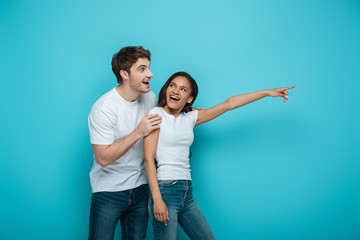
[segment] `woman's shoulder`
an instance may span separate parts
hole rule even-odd
[[[199,115],[198,114],[198,110],[194,109],[195,110],[192,110],[188,112],[184,113],[186,112],[181,113],[186,117],[191,117]]]
[[[160,107],[155,107],[149,110],[149,115],[152,114],[157,114],[162,115],[162,112]]]
[[[198,117],[198,110],[194,110],[184,113],[182,113],[184,118],[189,119],[193,122],[197,122],[196,121]]]

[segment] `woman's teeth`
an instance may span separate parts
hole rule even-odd
[[[170,96],[170,99],[176,101],[181,100],[179,98],[172,96]]]

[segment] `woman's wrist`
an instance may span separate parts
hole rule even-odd
[[[269,90],[261,90],[263,91],[259,91],[263,94],[264,94],[265,98],[266,96],[270,96]]]
[[[153,200],[154,202],[158,202],[163,201],[161,194],[160,196],[153,196]]]

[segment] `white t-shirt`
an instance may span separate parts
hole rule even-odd
[[[90,140],[92,144],[107,145],[119,141],[131,133],[137,126],[147,111],[156,105],[156,95],[152,92],[144,93],[140,94],[137,100],[133,102],[127,101],[120,96],[114,87],[113,89],[102,96],[93,105],[88,118],[88,122],[90,135]],[[143,162],[144,155],[143,144],[143,139],[136,142],[134,146],[130,148],[128,152],[114,162],[103,168],[98,162],[94,154],[94,163],[90,173],[91,186],[93,192],[110,191],[121,191],[134,188],[147,183]]]
[[[157,174],[158,180],[191,180],[191,172],[189,160],[190,146],[192,145],[194,138],[193,129],[196,123],[198,115],[198,111],[197,110],[186,113],[180,113],[178,117],[168,114],[163,108],[157,107],[151,109],[149,114],[158,114],[162,117],[162,121],[160,124],[160,129],[157,149],[156,153],[157,169]]]

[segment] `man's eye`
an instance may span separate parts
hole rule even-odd
[[[170,84],[170,87],[174,87],[174,85],[172,84]]]

